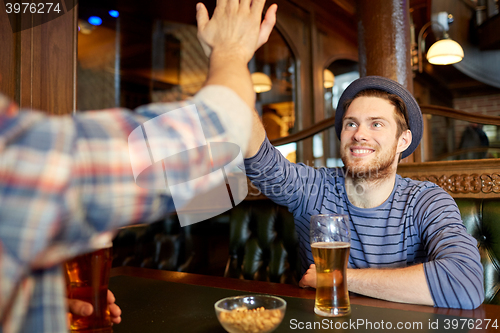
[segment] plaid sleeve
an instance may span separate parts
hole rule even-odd
[[[230,155],[218,154],[217,161],[211,160],[206,150],[196,149],[210,142],[244,142],[249,136],[249,129],[227,131],[227,125],[235,111],[244,119],[250,119],[250,109],[228,88],[210,87],[210,98],[203,97],[207,89],[203,89],[191,102],[148,105],[136,111],[114,109],[82,113],[74,117],[67,116],[51,117],[38,112],[22,112],[15,117],[0,113],[0,208],[0,313],[5,313],[10,299],[16,299],[13,305],[26,296],[13,296],[18,282],[35,270],[42,271],[88,249],[96,237],[126,224],[153,221],[174,208],[165,181],[165,170],[170,170],[171,175],[179,175],[179,179],[189,178],[195,179],[197,169],[186,167],[208,162],[218,164],[229,162]],[[152,162],[157,150],[150,149],[154,143],[166,158],[159,162]],[[204,189],[212,185],[194,181],[189,186]],[[147,166],[137,175],[132,167],[137,165]],[[148,134],[138,135],[131,141],[132,133]],[[150,157],[144,162],[140,159],[145,156]],[[145,151],[140,148],[150,147]],[[142,183],[138,185],[139,176]],[[191,153],[178,154],[187,151]]]

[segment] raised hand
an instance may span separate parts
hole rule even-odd
[[[209,57],[214,50],[221,51],[233,56],[240,57],[247,62],[252,58],[255,51],[267,41],[276,21],[277,4],[273,4],[268,9],[264,19],[261,24],[261,19],[265,0],[222,0],[218,0],[217,5],[212,18],[209,19],[208,12],[204,4],[198,2],[197,6],[198,38],[204,50],[205,54]]]

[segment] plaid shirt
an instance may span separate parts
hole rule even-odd
[[[146,105],[133,112],[119,109],[80,113],[75,116],[49,116],[35,111],[15,113],[13,105],[0,95],[0,315],[3,332],[46,332],[55,333],[68,331],[64,278],[60,263],[68,258],[89,250],[95,237],[112,236],[109,231],[131,223],[154,221],[174,209],[173,202],[165,189],[165,178],[161,168],[146,169],[141,187],[136,184],[129,154],[133,149],[128,141],[131,132],[149,120],[155,119],[152,125],[171,153],[180,152],[212,142],[233,142],[244,150],[250,134],[249,126],[235,126],[235,124],[250,124],[251,110],[232,90],[218,86],[209,86],[202,89],[190,102]],[[191,166],[211,161],[205,150],[196,150],[192,154],[172,156],[163,162],[172,175],[178,174],[181,179],[190,178]],[[197,117],[187,112],[174,119],[158,117],[168,111],[193,105],[197,106]],[[222,165],[234,157],[221,154],[212,163]],[[192,190],[207,189],[213,184],[191,182]],[[200,122],[204,133],[193,134],[199,130]]]

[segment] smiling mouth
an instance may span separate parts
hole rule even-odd
[[[370,149],[355,149],[351,148],[350,151],[355,155],[366,155],[374,152],[374,150]]]

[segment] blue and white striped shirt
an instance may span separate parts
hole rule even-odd
[[[430,182],[417,181],[397,175],[394,188],[388,199],[378,207],[363,209],[351,204],[345,192],[344,174],[341,168],[325,168],[315,169],[301,163],[297,164],[289,163],[266,138],[258,153],[245,161],[247,175],[262,193],[277,203],[287,207],[294,216],[296,229],[299,237],[302,275],[306,271],[310,264],[314,263],[310,247],[309,232],[310,219],[312,215],[330,213],[345,214],[349,215],[352,242],[349,261],[349,268],[389,268],[404,267],[423,262],[428,285],[436,307],[472,309],[478,307],[484,299],[483,272],[476,240],[468,234],[461,220],[460,212],[453,198],[437,185]]]

